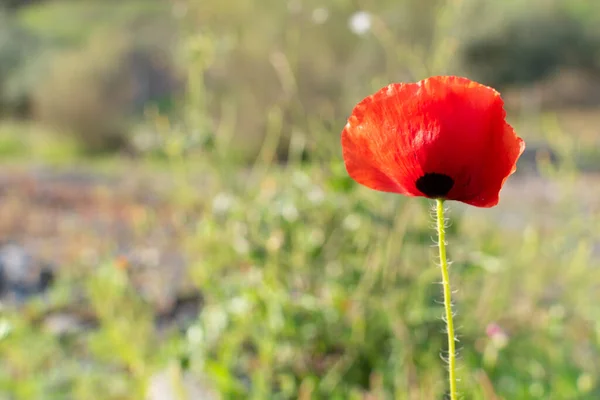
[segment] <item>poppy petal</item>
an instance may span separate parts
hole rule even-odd
[[[490,207],[497,204],[499,192],[505,180],[515,169],[516,162],[524,148],[524,143],[505,120],[504,104],[498,92],[491,88],[461,77],[432,77],[417,83],[401,83],[388,85],[359,103],[353,111],[342,133],[343,154],[348,174],[359,183],[376,190],[399,193],[404,195],[457,200],[480,207]]]

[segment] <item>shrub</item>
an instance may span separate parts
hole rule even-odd
[[[92,151],[116,150],[126,142],[127,125],[126,120],[128,105],[132,95],[132,89],[128,74],[124,67],[125,56],[131,47],[130,41],[121,35],[115,36],[99,36],[92,39],[89,46],[81,50],[71,50],[54,59],[49,76],[36,89],[33,94],[34,112],[37,119],[64,131],[68,134],[75,135],[86,149]]]
[[[526,84],[539,81],[566,67],[576,67],[582,69],[596,69],[597,63],[595,50],[600,44],[600,36],[594,34],[582,18],[575,13],[564,9],[563,5],[555,2],[554,7],[548,7],[546,2],[537,6],[535,2],[527,5],[528,9],[519,9],[512,13],[505,10],[499,11],[502,18],[496,23],[488,21],[486,26],[480,30],[476,29],[469,33],[462,47],[461,57],[464,69],[475,78],[495,86],[504,86],[516,84]]]
[[[90,39],[89,45],[81,49],[65,51],[55,58],[49,76],[36,89],[33,95],[35,117],[43,123],[49,124],[77,138],[85,150],[92,152],[114,151],[127,145],[129,128],[134,114],[142,109],[146,103],[172,93],[175,83],[169,66],[163,66],[154,56],[159,52],[140,45],[124,32],[108,34],[100,31]]]

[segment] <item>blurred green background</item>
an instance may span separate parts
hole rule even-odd
[[[420,80],[430,75],[459,74],[496,87],[505,97],[508,118],[529,145],[496,208],[483,210],[450,203],[449,249],[460,350],[460,390],[466,399],[599,399],[600,395],[600,234],[600,3],[587,0],[387,0],[377,1],[345,0],[4,0],[0,1],[0,381],[0,399],[362,399],[443,399],[446,388],[444,328],[429,201],[370,191],[347,178],[338,138],[353,105],[389,82]]]

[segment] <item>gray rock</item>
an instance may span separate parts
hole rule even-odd
[[[0,246],[0,296],[8,296],[19,302],[25,300],[29,297],[44,292],[54,280],[54,274],[52,269],[48,266],[44,265],[22,246],[13,243],[10,243]]]
[[[32,275],[31,271],[33,262],[31,255],[22,247],[15,244],[8,244],[0,248],[0,264],[2,267],[3,278],[8,282],[15,283],[26,283],[31,281]]]

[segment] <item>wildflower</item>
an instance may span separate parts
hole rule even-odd
[[[348,22],[350,30],[357,35],[362,35],[368,32],[371,28],[371,15],[364,11],[356,11],[350,18]]]
[[[504,330],[501,326],[496,323],[490,323],[486,328],[486,334],[491,340],[496,348],[503,348],[508,344],[509,338],[508,334]]]
[[[498,203],[500,190],[508,176],[515,172],[517,160],[525,149],[525,143],[505,120],[504,104],[498,92],[491,88],[464,78],[449,76],[436,76],[414,83],[398,83],[389,85],[361,101],[354,109],[342,133],[343,154],[347,171],[352,178],[359,183],[376,190],[444,200],[455,200],[479,207],[492,207]]]

